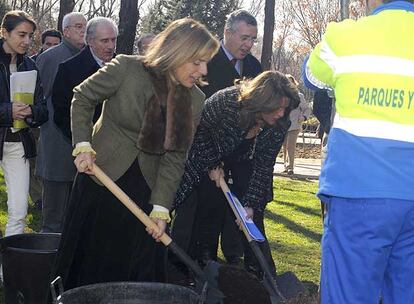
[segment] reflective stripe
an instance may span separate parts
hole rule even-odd
[[[321,89],[330,89],[331,87],[324,83],[325,82],[320,81],[312,74],[311,70],[308,65],[304,65],[304,79],[305,83],[308,82],[311,84],[306,86],[309,88],[315,90],[318,88]]]
[[[322,40],[321,45],[320,53],[319,56],[332,70],[333,74],[337,73],[336,72],[336,65],[338,61],[339,58],[338,57],[332,50],[329,46],[326,41]]]
[[[362,137],[378,138],[382,139],[395,140],[399,141],[406,142],[414,143],[414,125],[406,125],[383,121],[374,120],[358,119],[342,117],[337,113],[336,113],[332,127],[335,128],[341,129],[351,134]]]
[[[393,75],[414,77],[414,60],[385,56],[369,55],[355,55],[353,56],[347,56],[339,57],[337,62],[335,64],[335,71],[336,75],[346,73],[361,73],[384,74]],[[382,77],[379,74],[378,77]]]
[[[326,89],[331,89],[331,84],[329,78],[334,74],[335,68],[334,70],[335,62],[338,58],[331,49],[325,41],[322,41],[315,50],[317,54],[317,58],[311,57],[307,60],[305,60],[304,65],[302,70],[305,81],[305,85],[310,88],[314,90],[315,88]],[[316,69],[319,75],[312,74],[312,70],[316,71],[315,70],[315,65],[320,67],[322,61],[326,68],[321,71],[320,69]],[[320,62],[314,62],[318,60]]]
[[[385,139],[356,136],[340,129],[335,128],[330,131],[328,140],[327,151],[327,156],[321,171],[319,182],[320,187],[319,194],[327,196],[332,196],[354,198],[390,198],[410,200],[414,200],[413,180],[414,160],[413,154],[414,146],[413,142],[405,142]]]

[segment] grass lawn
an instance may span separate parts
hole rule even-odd
[[[274,260],[275,260],[278,274],[288,271],[294,272],[302,282],[307,283],[312,292],[316,291],[316,287],[319,283],[320,251],[320,241],[322,234],[322,223],[320,215],[320,202],[315,195],[317,188],[317,183],[312,181],[296,180],[288,178],[278,177],[274,179],[274,201],[268,204],[265,217],[266,233],[270,243]]]
[[[322,230],[322,225],[320,217],[320,204],[315,195],[317,188],[317,183],[311,181],[297,180],[281,177],[274,178],[274,186],[275,200],[268,204],[265,221],[266,227],[266,232],[271,246],[273,257],[276,262],[278,273],[282,273],[286,271],[291,271],[295,273],[301,281],[308,282],[311,289],[314,289],[319,282],[320,248],[320,241]],[[0,228],[4,235],[5,226],[7,218],[7,210],[5,188],[3,177],[0,172]],[[33,205],[29,205],[29,211],[27,232],[39,231],[40,227],[41,215],[39,211],[34,209]],[[4,303],[2,291],[0,287],[0,304]]]

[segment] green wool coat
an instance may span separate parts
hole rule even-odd
[[[138,148],[137,141],[149,100],[154,95],[154,90],[149,73],[144,69],[139,56],[119,55],[74,89],[74,95],[71,108],[72,138],[74,145],[81,142],[91,142],[93,149],[97,152],[96,163],[109,177],[115,181],[123,175],[137,157],[144,178],[152,191],[149,203],[163,206],[170,209],[176,191],[183,172],[186,152],[166,151],[161,155],[148,154]],[[192,114],[194,122],[194,131],[198,123],[204,103],[205,96],[198,87],[194,86],[191,91]],[[96,104],[104,102],[102,114],[94,126],[91,124]]]

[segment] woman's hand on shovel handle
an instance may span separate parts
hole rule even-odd
[[[146,228],[146,231],[158,242],[160,242],[160,237],[162,236],[166,229],[167,225],[167,221],[159,218],[151,218],[152,221],[156,224],[158,229],[153,229],[149,227]]]
[[[244,207],[245,210],[247,214],[246,215],[246,219],[248,220],[250,220],[248,219],[253,220],[254,210],[250,207]],[[242,230],[242,226],[241,221],[238,220],[240,219],[236,219],[236,224],[238,225],[240,230]]]
[[[246,219],[250,219],[253,220],[254,211],[253,208],[249,207],[244,207],[245,210],[247,214],[246,217]]]
[[[215,182],[217,187],[220,188],[220,179],[225,177],[224,172],[222,168],[220,167],[216,167],[208,171],[208,174],[210,179]]]
[[[76,167],[78,171],[78,172],[85,173],[92,175],[94,173],[91,171],[96,158],[95,157],[93,153],[89,152],[82,152],[77,155],[74,161]]]

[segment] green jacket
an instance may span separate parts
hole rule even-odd
[[[144,177],[152,192],[150,203],[160,205],[169,209],[171,205],[183,172],[186,153],[166,151],[163,155],[154,155],[146,153],[138,149],[137,141],[148,102],[154,93],[154,89],[149,75],[143,66],[138,56],[119,55],[109,63],[74,89],[74,94],[71,111],[73,144],[75,145],[80,142],[91,142],[94,149],[97,153],[96,162],[107,175],[115,181],[123,175],[137,157]],[[194,86],[191,90],[192,110],[194,123],[196,127],[204,104],[204,95],[198,87]],[[95,106],[104,101],[102,115],[93,127],[92,122]]]

